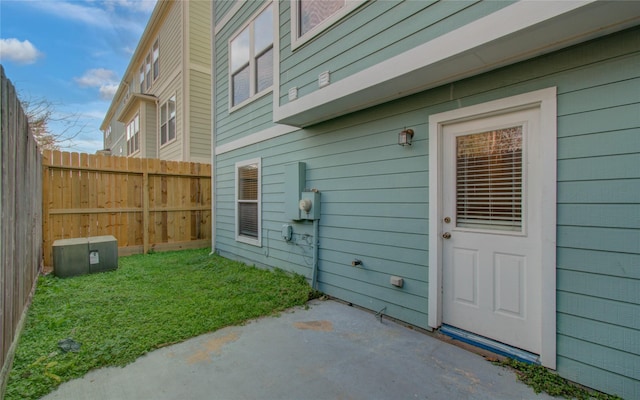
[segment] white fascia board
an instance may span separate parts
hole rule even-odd
[[[215,151],[215,155],[219,155],[268,140],[284,135],[297,131],[300,128],[283,125],[277,125],[256,133],[251,134],[247,136],[222,145],[216,146]]]
[[[284,105],[279,105],[278,98],[274,103],[274,122],[304,127],[356,111],[531,58],[598,37],[640,24],[640,1],[533,1],[525,0],[513,4],[435,39]]]

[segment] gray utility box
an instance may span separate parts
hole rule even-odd
[[[98,236],[94,237],[66,239],[56,240],[53,244],[53,263],[55,275],[59,277],[68,277],[86,274],[113,270],[117,269],[118,251],[117,240],[112,236]]]

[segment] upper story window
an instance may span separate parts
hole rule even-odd
[[[158,78],[159,72],[159,46],[158,41],[157,39],[154,43],[152,51],[153,59],[153,77],[154,81]]]
[[[138,151],[139,151],[139,132],[140,128],[139,119],[139,115],[136,115],[133,119],[126,127],[127,150],[127,154],[130,155]]]
[[[150,89],[152,82],[158,78],[159,74],[159,49],[158,40],[156,40],[153,45],[152,49],[147,54],[144,61],[141,65],[139,69],[139,85],[140,93],[145,93]]]
[[[126,82],[126,93],[122,101],[123,104],[126,104],[132,92],[132,86],[131,86],[134,81],[130,81]]]
[[[174,95],[167,101],[161,105],[160,117],[160,142],[161,146],[176,139],[176,96]]]
[[[111,134],[111,131],[112,129],[110,124],[104,131],[103,146],[104,149],[107,149],[111,147],[111,142],[110,138]]]
[[[145,76],[144,63],[143,63],[140,68],[139,71],[140,93],[144,93],[145,91]]]
[[[345,0],[298,0],[299,10],[299,24],[298,37],[302,36],[320,24],[345,6]]]
[[[148,54],[145,60],[145,80],[146,84],[145,85],[145,89],[148,90],[150,88],[151,84],[151,56],[152,55]]]
[[[365,0],[291,0],[292,48],[294,49],[324,30],[333,24],[366,1]]]
[[[270,4],[263,10],[230,41],[230,87],[231,107],[236,106],[255,97],[271,88],[273,84],[273,6]]]

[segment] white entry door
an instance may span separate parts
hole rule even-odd
[[[539,149],[543,149],[539,132],[539,109],[534,108],[444,125],[442,129],[442,217],[439,222],[442,239],[442,322],[536,354],[541,353],[541,240],[541,197],[539,193],[543,190]]]

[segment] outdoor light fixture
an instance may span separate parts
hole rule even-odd
[[[412,129],[405,129],[399,133],[398,136],[398,144],[402,146],[411,145],[414,132]]]

